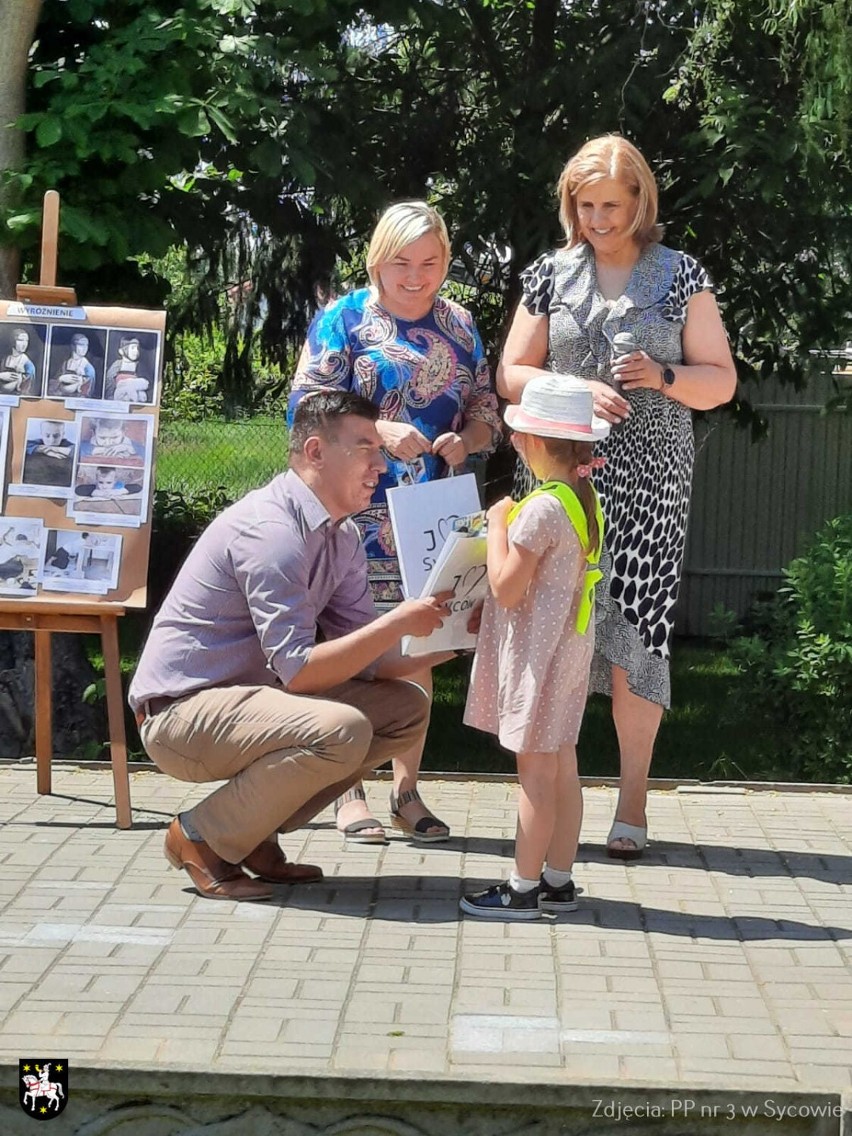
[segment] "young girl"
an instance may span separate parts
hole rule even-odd
[[[603,532],[601,508],[589,475],[599,460],[592,457],[593,443],[607,435],[610,425],[594,416],[592,393],[582,380],[555,374],[533,378],[523,390],[520,406],[509,406],[505,413],[515,448],[541,485],[517,505],[504,497],[487,514],[487,568],[491,594],[486,598],[464,722],[497,735],[501,744],[516,753],[520,786],[515,863],[509,881],[461,898],[461,909],[471,916],[517,920],[537,919],[542,911],[573,911],[578,906],[571,871],[578,844],[583,809],[575,749],[585,704],[594,642],[593,604]]]

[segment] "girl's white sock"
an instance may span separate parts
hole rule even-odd
[[[572,879],[572,871],[564,871],[545,866],[543,873],[543,877],[546,883],[552,887],[557,888],[565,887]]]
[[[510,874],[509,880],[510,886],[517,892],[522,893],[527,893],[538,887],[540,882],[538,879],[534,880],[525,879],[521,877],[513,870]]]

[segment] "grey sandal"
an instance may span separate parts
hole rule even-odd
[[[344,844],[383,845],[388,844],[387,836],[381,823],[373,817],[368,817],[352,822],[339,830],[344,838]],[[363,789],[360,785],[356,785],[345,792],[336,800],[334,806],[335,818],[343,805],[355,800],[361,800],[366,802],[366,796]],[[368,832],[372,829],[381,831]]]

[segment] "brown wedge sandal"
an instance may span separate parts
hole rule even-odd
[[[430,813],[413,824],[401,815],[400,808],[412,802],[417,801],[425,805],[417,789],[402,792],[397,798],[392,791],[390,797],[390,805],[391,823],[393,827],[406,833],[417,843],[434,843],[443,842],[449,839],[450,833],[449,827],[443,822]]]

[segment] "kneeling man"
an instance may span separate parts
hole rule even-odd
[[[450,594],[408,601],[377,617],[368,588],[366,562],[357,528],[348,515],[366,509],[385,466],[373,403],[344,391],[318,391],[300,401],[290,434],[290,470],[226,509],[204,532],[185,561],[154,622],[129,693],[145,749],[159,769],[185,782],[226,781],[198,805],[174,819],[166,835],[165,854],[171,865],[186,869],[200,894],[211,899],[260,900],[271,898],[270,884],[320,879],[320,868],[288,863],[276,835],[299,828],[370,770],[419,743],[428,723],[429,705],[421,688],[398,680],[424,667],[424,658],[402,658],[397,645],[403,635],[426,636],[443,623]],[[430,665],[451,657],[453,653],[427,657]]]

